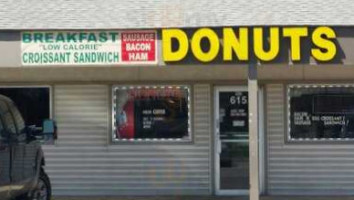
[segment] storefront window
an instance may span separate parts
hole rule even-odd
[[[191,139],[190,112],[190,96],[189,87],[185,86],[113,86],[113,141],[144,141],[179,140],[183,141]]]
[[[290,85],[288,88],[288,108],[289,140],[354,140],[354,85]]]
[[[10,98],[18,109],[19,113],[13,113],[15,120],[21,120],[17,124],[24,123],[23,126],[31,127],[39,132],[42,131],[43,121],[50,118],[50,87],[38,87],[34,86],[28,87],[20,87],[0,87],[0,95]],[[53,144],[54,142],[53,137],[43,137],[46,139],[42,142],[45,144]]]

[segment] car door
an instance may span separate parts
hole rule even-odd
[[[24,151],[23,158],[23,171],[22,169],[23,181],[27,184],[31,184],[36,174],[36,159],[38,147],[38,141],[36,140],[29,140],[27,139],[27,135],[25,127],[25,123],[20,112],[14,103],[10,102],[9,104],[9,108],[12,114],[14,119],[20,148]]]
[[[12,102],[10,99],[0,95],[0,101],[4,103],[2,103],[3,112],[1,116],[3,121],[5,131],[7,135],[9,135],[10,158],[11,159],[10,164],[10,170],[11,192],[11,196],[17,195],[20,190],[24,188],[23,175],[23,167],[24,148],[23,139],[20,137],[18,137],[16,126],[15,122],[14,117],[9,108]]]
[[[8,199],[9,198],[10,190],[10,160],[10,149],[9,145],[8,140],[4,134],[4,128],[2,120],[0,119],[0,200]],[[2,109],[1,103],[3,103],[4,102],[0,102],[0,115],[1,117],[2,111],[1,107]]]
[[[15,196],[22,192],[26,185],[26,181],[24,175],[24,157],[26,141],[25,125],[21,115],[11,100],[7,98],[5,101],[8,107],[8,112],[4,116],[6,121],[7,129],[10,133],[14,139],[10,144],[11,146],[11,196]]]

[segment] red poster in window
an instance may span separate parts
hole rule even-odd
[[[135,32],[122,32],[121,36],[122,54],[122,62],[127,63],[156,63],[157,59],[157,55],[156,50],[157,43],[156,32],[154,31],[137,31]]]
[[[116,133],[118,138],[121,138],[130,139],[134,138],[135,131],[134,128],[135,124],[134,117],[134,99],[129,99],[124,106],[122,111],[118,113],[118,118],[117,122],[118,132]]]

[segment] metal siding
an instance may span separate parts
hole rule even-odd
[[[354,195],[354,146],[348,143],[340,144],[291,144],[285,143],[286,129],[286,100],[284,90],[286,85],[276,84],[270,84],[266,88],[267,133],[267,187],[269,195]]]
[[[56,146],[44,146],[46,161],[46,169],[51,179],[54,195],[168,195],[196,195],[211,194],[210,181],[210,147],[210,85],[198,85],[194,86],[193,113],[193,143],[177,143],[159,144],[155,143],[127,144],[111,144],[106,138],[110,137],[109,116],[111,112],[109,95],[110,87],[106,85],[89,85],[71,86],[56,85],[54,89],[54,116],[58,123],[59,137]]]
[[[181,27],[228,26],[252,26],[277,25],[353,25],[354,19],[354,5],[351,0],[276,0],[238,0],[236,4],[234,0],[209,0],[205,1],[195,0],[181,0],[177,1],[161,0],[121,0],[118,2],[115,0],[107,0],[103,1],[99,0],[58,0],[54,1],[30,0],[0,0],[0,29],[12,30],[15,29],[126,29],[149,28]]]

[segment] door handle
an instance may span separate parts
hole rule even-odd
[[[215,138],[217,142],[216,141],[216,145],[217,153],[220,154],[221,152],[221,147],[220,132],[220,120],[218,117],[215,121],[216,123],[216,127],[215,125],[216,131],[216,138]]]

